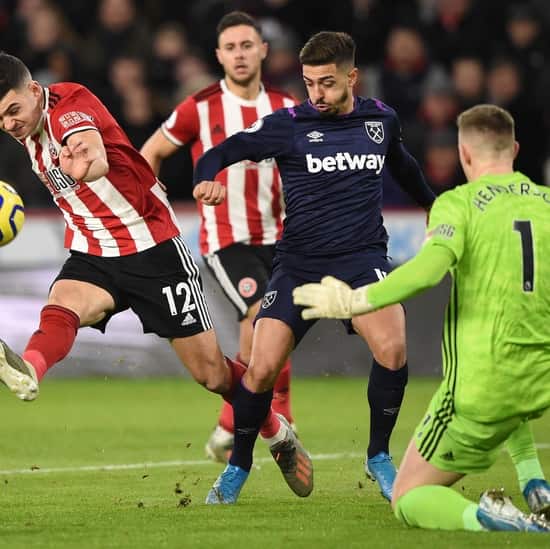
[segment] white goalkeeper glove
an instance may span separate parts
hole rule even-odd
[[[331,318],[346,319],[372,311],[374,307],[369,304],[367,297],[367,285],[354,290],[346,283],[331,276],[326,276],[318,283],[310,283],[297,287],[293,291],[293,298],[294,304],[308,307],[302,311],[302,318],[306,320],[320,318]]]

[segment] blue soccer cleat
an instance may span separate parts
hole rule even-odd
[[[546,480],[542,479],[533,479],[528,482],[523,491],[523,495],[532,513],[544,515],[547,520],[550,520],[550,486]]]
[[[249,473],[240,467],[228,464],[225,469],[217,479],[208,493],[205,502],[207,504],[235,504],[243,485],[248,477]]]
[[[503,489],[493,489],[482,493],[476,515],[479,522],[486,530],[495,531],[518,531],[527,532],[550,533],[550,523],[541,515],[526,515],[513,505],[511,499],[505,495]]]
[[[368,478],[378,483],[382,496],[386,499],[391,502],[393,489],[393,486],[397,472],[391,457],[385,452],[380,452],[371,458],[367,458],[365,462],[365,472]]]

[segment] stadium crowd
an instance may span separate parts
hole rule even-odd
[[[190,2],[173,2],[169,0],[5,0],[0,2],[0,48],[21,58],[42,84],[69,80],[85,84],[104,101],[122,125],[137,149],[168,115],[177,102],[219,78],[222,74],[215,57],[215,25],[222,15],[234,9],[245,10],[259,19],[270,50],[264,65],[263,81],[289,91],[302,101],[305,97],[297,52],[312,33],[321,30],[340,30],[350,32],[357,42],[360,73],[358,94],[378,97],[398,110],[407,147],[422,165],[428,181],[437,195],[463,181],[456,148],[456,114],[478,102],[491,102],[505,108],[515,117],[517,138],[522,145],[515,167],[539,183],[550,182],[545,172],[549,151],[550,110],[543,94],[550,82],[550,11],[545,0],[339,0],[319,9],[317,0],[205,0]],[[50,196],[30,170],[25,153],[7,134],[0,136],[0,178],[15,184],[29,208],[52,206]],[[187,150],[183,150],[166,161],[160,174],[173,201],[191,199],[191,164]],[[389,180],[385,188],[385,205],[406,206],[412,202]]]

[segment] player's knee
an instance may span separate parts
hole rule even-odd
[[[382,366],[391,370],[397,370],[403,367],[406,361],[406,346],[404,341],[400,338],[386,338],[382,341],[378,342],[372,350],[375,359]]]
[[[249,389],[256,392],[263,392],[273,388],[279,371],[278,364],[274,362],[269,362],[263,361],[260,363],[256,362],[256,363],[251,362],[246,374],[246,384]]]

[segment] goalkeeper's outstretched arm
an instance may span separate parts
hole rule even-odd
[[[441,245],[430,245],[424,247],[415,257],[392,272],[384,280],[352,290],[347,284],[332,277],[325,277],[320,284],[306,284],[295,289],[293,293],[294,303],[307,307],[302,313],[303,319],[324,318],[349,318],[370,312],[395,303],[403,301],[425,290],[438,284],[457,259],[451,250]]]

